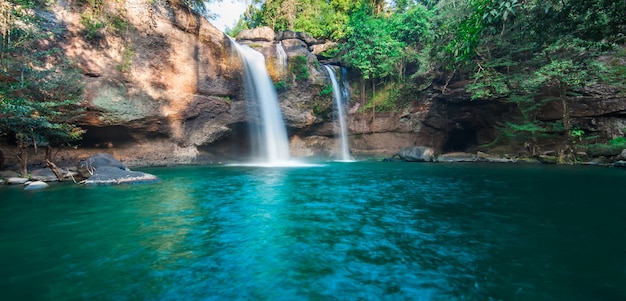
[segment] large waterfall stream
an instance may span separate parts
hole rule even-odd
[[[232,41],[244,65],[245,73],[245,80],[246,92],[254,115],[259,115],[260,119],[258,122],[259,126],[258,130],[252,130],[253,145],[258,146],[258,158],[255,159],[256,163],[271,165],[287,165],[290,159],[288,139],[276,92],[265,65],[265,57],[259,52],[245,45],[241,45]]]

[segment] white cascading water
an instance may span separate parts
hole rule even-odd
[[[287,55],[285,50],[283,46],[282,47],[282,42],[280,42],[276,44],[276,51],[278,66],[279,64],[281,74],[285,74],[287,67],[288,62],[287,61]]]
[[[344,104],[344,96],[348,94],[343,92],[339,84],[335,73],[332,67],[328,65],[324,65],[324,66],[328,73],[331,80],[333,91],[333,100],[334,100],[340,126],[340,139],[341,143],[340,147],[341,151],[341,161],[351,161],[348,138],[347,128],[345,119]]]
[[[290,159],[288,139],[286,129],[280,109],[277,94],[273,84],[268,74],[265,63],[265,57],[259,52],[245,45],[241,45],[236,42],[231,40],[241,59],[244,65],[246,92],[251,99],[249,101],[257,103],[261,119],[261,128],[258,132],[258,137],[253,137],[253,144],[258,144],[260,153],[258,159],[260,163],[265,165],[276,166],[288,164]]]

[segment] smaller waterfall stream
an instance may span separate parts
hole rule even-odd
[[[280,42],[276,44],[276,51],[278,66],[279,64],[281,74],[285,74],[286,72],[288,63],[287,58],[288,58],[285,50],[282,44],[282,42]]]
[[[351,161],[348,138],[347,128],[345,119],[344,104],[344,97],[348,93],[344,93],[338,81],[335,73],[332,66],[324,65],[324,66],[328,73],[331,80],[333,91],[333,97],[340,126],[340,139],[341,143],[340,148],[341,148],[340,159],[342,161]]]
[[[275,89],[266,69],[265,58],[261,53],[245,45],[241,45],[235,41],[231,40],[241,59],[244,65],[245,73],[244,81],[249,100],[257,106],[260,119],[260,130],[250,131],[258,136],[253,138],[252,144],[259,146],[258,163],[274,166],[288,164],[290,159],[288,139],[286,128],[280,108],[277,95]]]

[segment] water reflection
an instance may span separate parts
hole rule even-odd
[[[67,192],[53,190],[18,201],[19,189],[2,199],[0,243],[0,289],[11,299],[295,300],[622,300],[626,295],[622,283],[626,283],[625,203],[607,199],[588,202],[599,188],[610,196],[616,195],[620,177],[607,173],[589,175],[541,169],[522,170],[499,167],[471,168],[466,166],[373,164],[357,162],[304,168],[214,167],[153,170],[164,180],[158,185],[73,189],[70,200]],[[576,190],[556,184],[544,189],[542,184],[565,175]],[[584,185],[593,185],[594,189],[583,190]]]

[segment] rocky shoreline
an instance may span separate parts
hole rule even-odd
[[[594,156],[590,156],[586,153],[577,153],[577,159],[572,162],[561,162],[558,155],[554,152],[547,152],[535,157],[513,156],[508,155],[500,156],[479,151],[475,153],[457,152],[453,152],[437,154],[433,148],[419,146],[403,148],[398,154],[392,157],[383,159],[384,161],[393,162],[424,162],[447,163],[474,162],[501,163],[545,164],[565,164],[588,165],[611,167],[626,167],[626,145],[619,154]]]
[[[58,168],[60,179],[50,167],[33,169],[27,178],[20,176],[17,172],[10,170],[0,170],[0,184],[11,185],[23,185],[25,190],[35,190],[47,188],[49,182],[72,181],[77,184],[84,185],[113,185],[147,183],[155,183],[161,180],[153,174],[130,170],[125,164],[106,153],[97,153],[73,166]],[[452,152],[437,154],[433,148],[421,146],[405,147],[396,155],[382,159],[383,162],[395,162],[410,163],[414,162],[435,163],[497,163],[520,164],[570,164],[622,168],[626,168],[626,146],[619,155],[590,157],[585,154],[577,154],[587,160],[577,160],[573,162],[560,162],[558,155],[554,153],[545,153],[533,158],[520,156],[496,155],[480,152],[473,153],[461,152]],[[200,165],[222,164],[222,162],[213,162]]]
[[[32,170],[30,174],[25,177],[12,170],[6,170],[0,171],[0,183],[10,185],[23,185],[25,190],[37,190],[49,187],[48,182],[53,182],[72,181],[77,184],[90,186],[93,185],[112,185],[146,183],[155,183],[161,180],[154,175],[142,172],[130,170],[127,166],[109,154],[103,153],[98,153],[84,160],[80,161],[77,165],[68,167],[58,168],[53,164],[49,167],[36,169]]]

